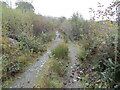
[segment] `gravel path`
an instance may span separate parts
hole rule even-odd
[[[80,88],[80,84],[81,86],[80,81],[80,77],[78,76],[77,69],[78,69],[80,64],[79,63],[77,60],[77,56],[76,58],[77,54],[78,51],[77,48],[76,49],[73,43],[71,43],[69,44],[69,48],[70,54],[69,52],[70,63],[68,68],[68,72],[67,77],[65,77],[66,82],[65,80],[64,85],[64,87],[67,88]]]
[[[29,68],[28,66],[28,70],[25,72],[23,74],[20,78],[15,81],[14,82],[11,86],[10,84],[10,88],[32,88],[36,85],[34,85],[38,77],[39,75],[40,77],[40,72],[41,72],[45,63],[49,58],[49,56],[51,53],[51,49],[55,47],[63,41],[59,38],[57,36],[54,42],[53,40],[53,42],[50,48],[48,48],[50,49],[46,51],[48,52],[45,52],[41,58],[37,61],[33,63]]]

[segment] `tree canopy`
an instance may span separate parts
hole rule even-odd
[[[22,9],[24,13],[25,12],[26,14],[26,12],[33,11],[34,13],[34,8],[32,4],[28,2],[17,2],[16,4],[17,8],[15,9]]]

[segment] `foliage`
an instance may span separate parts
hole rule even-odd
[[[77,55],[77,58],[82,61],[85,60],[86,56],[86,51],[84,47],[82,46],[80,46],[79,49],[79,51]]]
[[[115,56],[118,55],[116,49],[119,49],[119,45],[117,48],[117,42],[118,44],[117,37],[118,37],[117,24],[115,21],[111,21],[117,17],[115,17],[114,7],[119,4],[115,2],[114,2],[107,8],[105,8],[105,10],[102,9],[103,7],[104,6],[99,3],[98,4],[99,10],[95,11],[92,8],[91,11],[93,14],[93,18],[90,20],[84,20],[81,15],[77,14],[79,13],[74,13],[72,17],[70,19],[66,20],[62,23],[62,29],[63,35],[66,40],[77,41],[79,46],[78,59],[84,61],[82,62],[90,61],[97,62],[95,65],[99,73],[105,73],[100,76],[105,78],[102,79],[103,82],[100,83],[105,84],[106,84],[105,87],[112,87],[112,88],[118,85],[119,87],[119,79],[115,81],[114,78],[118,78],[119,73],[119,69],[116,69],[120,63],[119,62],[119,56]],[[112,66],[108,66],[112,62],[115,64]],[[100,21],[95,21],[95,20],[99,20]],[[112,61],[109,61],[110,60]]]
[[[11,78],[16,77],[18,73],[24,72],[25,68],[31,63],[35,61],[39,56],[43,54],[44,51],[46,51],[46,43],[50,42],[54,36],[55,36],[53,32],[54,27],[52,23],[51,22],[50,23],[51,19],[38,15],[37,15],[33,12],[34,8],[30,3],[24,2],[20,2],[16,4],[18,5],[16,9],[9,8],[9,7],[6,3],[2,2],[1,6],[4,12],[2,12],[2,30],[1,28],[2,34],[2,38],[0,38],[2,43],[0,43],[0,45],[2,52],[2,70],[3,74],[2,77],[2,81],[5,82],[8,80],[11,80]],[[40,29],[38,29],[38,35],[37,35],[33,32],[36,32],[38,27],[40,27]],[[16,44],[14,44],[14,41],[16,41]],[[26,13],[22,12],[25,10]],[[21,6],[22,4],[22,8]]]
[[[52,53],[53,57],[50,58],[48,62],[46,62],[44,70],[44,72],[42,72],[42,77],[39,77],[41,78],[37,81],[37,85],[34,87],[41,88],[62,88],[63,86],[63,81],[65,74],[66,76],[67,70],[65,67],[67,65],[68,57],[68,48],[66,44],[64,43],[62,44],[61,44],[53,49]],[[65,58],[62,57],[67,57]],[[63,50],[60,50],[61,49]],[[58,55],[59,54],[61,55]]]
[[[92,89],[97,88],[106,88],[106,84],[103,79],[102,75],[99,73],[101,72],[99,72],[94,68],[95,66],[94,65],[96,64],[92,64],[95,62],[90,63],[92,62],[81,62],[78,72],[79,72],[79,74],[81,82],[81,88],[94,88]]]
[[[66,59],[68,56],[68,46],[65,44],[63,43],[61,44],[54,49],[52,51],[52,55],[55,57],[53,58],[60,59]]]
[[[54,66],[54,59],[49,59],[49,60],[45,65],[45,69],[44,67],[45,71],[41,73],[43,74],[40,76],[43,76],[39,78],[35,86],[35,88],[61,88],[63,84],[63,80],[61,76],[60,78],[57,73],[56,75],[56,71],[53,72],[52,68],[53,70],[52,66]]]
[[[32,4],[27,2],[18,2],[16,3],[17,9],[21,9],[23,12],[24,13],[32,11],[34,11],[34,8]]]
[[[37,81],[37,85],[34,87],[41,88],[62,88],[63,86],[63,78],[66,74],[67,70],[66,71],[65,67],[67,63],[67,60],[64,60],[68,58],[68,56],[69,55],[65,56],[64,54],[65,58],[66,56],[67,58],[61,59],[61,57],[56,57],[58,58],[54,57],[54,56],[54,54],[52,54],[53,56],[49,61],[44,65],[46,65],[45,68],[45,72],[42,73],[42,77],[39,77],[41,78]],[[61,45],[55,48],[58,48],[59,47],[60,49]],[[64,46],[66,46],[62,44],[63,46],[63,48],[66,48]],[[65,52],[66,53],[65,49],[63,52],[64,53]],[[54,49],[57,50],[59,49]],[[53,53],[54,53],[55,52],[51,52]]]
[[[73,40],[79,40],[80,38],[80,32],[81,34],[80,30],[81,26],[82,28],[82,23],[83,19],[82,16],[77,13],[74,13],[71,19],[72,31],[73,32],[71,32],[73,36]]]
[[[53,22],[46,17],[41,16],[37,15],[37,16],[33,18],[32,22],[33,28],[33,33],[36,37],[40,37],[43,42],[49,42],[53,39],[51,38],[54,38],[54,33],[55,35],[54,31],[55,32],[54,28],[55,28],[54,24],[56,23],[51,23]]]
[[[78,13],[74,13],[70,19],[66,20],[64,20],[64,21],[61,25],[61,29],[63,30],[61,30],[63,33],[63,35],[65,39],[68,39],[72,41],[75,40],[76,41],[80,41],[81,40],[83,35],[87,35],[88,34],[91,29],[92,31],[91,22],[92,21],[84,20],[84,18],[82,17],[83,16]]]
[[[16,2],[17,8],[13,9],[8,6],[6,2],[0,2],[0,4],[4,12],[2,12],[2,39],[0,38],[1,44],[0,42],[1,51],[2,49],[3,73],[2,79],[4,82],[6,81],[17,74],[24,71],[24,66],[28,66],[28,62],[31,62],[38,58],[38,55],[42,54],[46,49],[45,43],[51,42],[54,37],[55,37],[55,33],[54,33],[56,30],[62,32],[63,38],[67,43],[69,40],[73,41],[77,41],[77,42],[79,46],[78,59],[83,61],[83,63],[87,61],[95,62],[94,69],[90,69],[93,67],[81,66],[81,68],[84,72],[82,77],[83,79],[84,86],[89,87],[101,87],[103,86],[109,88],[118,87],[120,86],[120,82],[119,78],[120,74],[120,69],[119,71],[120,65],[119,58],[117,58],[116,53],[116,49],[119,49],[119,45],[118,47],[116,47],[118,42],[117,40],[118,34],[116,22],[112,21],[111,21],[114,17],[115,13],[114,11],[114,7],[118,4],[120,3],[116,2],[113,2],[109,7],[104,10],[102,10],[103,6],[99,2],[98,4],[99,10],[95,11],[91,8],[90,11],[93,15],[93,18],[90,20],[86,20],[78,13],[74,13],[71,18],[67,19],[64,17],[59,18],[47,17],[40,15],[36,15],[34,12],[34,8],[31,3],[25,2]],[[62,43],[54,49],[52,51],[52,60],[50,60],[49,65],[50,65],[47,69],[47,71],[42,75],[45,77],[41,77],[38,84],[38,87],[50,87],[54,88],[58,87],[62,87],[62,83],[58,84],[58,82],[62,82],[61,79],[66,73],[66,69],[64,67],[66,64],[68,60],[68,52],[69,54],[68,46],[64,43]],[[94,77],[95,76],[99,74],[101,78],[94,79],[96,80],[92,82],[90,78]],[[17,41],[17,45],[14,45],[12,40],[10,39]],[[92,71],[89,75],[86,69],[87,67],[89,72]],[[97,19],[103,19],[100,21],[94,21]]]
[[[90,30],[91,29],[88,34],[86,34],[82,35],[82,40],[80,42],[80,46],[82,43],[82,45],[85,49],[84,53],[85,52],[86,52],[85,56],[80,53],[79,52],[78,56],[81,61],[81,55],[85,57],[84,58],[83,61],[87,60],[88,61],[97,62],[99,62],[95,64],[96,71],[97,70],[101,73],[103,78],[101,84],[105,84],[105,87],[113,88],[115,87],[119,87],[119,82],[120,84],[118,77],[120,75],[119,72],[119,68],[118,70],[119,64],[118,60],[117,62],[116,59],[116,48],[117,40],[116,42],[117,34],[117,30],[116,26],[117,26],[115,22],[111,22],[110,20],[105,20],[101,21],[95,22],[97,21],[91,21],[91,25],[89,25]],[[110,12],[104,12],[106,13],[105,18],[107,17],[108,19]],[[111,9],[107,8],[109,9],[105,9],[109,11]],[[102,13],[97,14],[100,15],[104,13]],[[99,12],[103,12],[101,11],[99,10]],[[95,12],[94,15],[96,15]],[[94,18],[97,16],[93,17]],[[117,70],[116,68],[117,66]]]
[[[64,43],[61,44],[54,49],[52,50],[52,54],[55,60],[53,63],[53,66],[51,67],[53,71],[57,73],[60,77],[64,76],[66,74],[66,70],[64,69],[64,65],[65,67],[67,60],[68,62],[68,46]]]

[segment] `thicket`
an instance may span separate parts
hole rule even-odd
[[[1,33],[2,31],[2,36],[0,40],[3,43],[0,43],[0,45],[2,53],[2,78],[2,82],[12,79],[13,76],[16,76],[17,73],[20,73],[24,71],[26,66],[33,62],[34,61],[45,51],[46,51],[46,44],[54,39],[55,35],[54,34],[56,28],[55,25],[57,25],[53,22],[56,21],[57,23],[57,20],[53,18],[50,18],[39,15],[36,15],[34,12],[34,8],[31,3],[25,2],[18,2],[16,3],[17,7],[14,9],[10,8],[7,4],[6,2],[0,2],[0,4],[2,8],[2,13],[1,11],[2,17],[2,26]]]
[[[92,9],[91,8],[91,12],[95,15],[91,20],[84,20],[80,14],[76,13],[74,13],[72,17],[68,20],[63,23],[62,28],[63,35],[65,35],[67,40],[69,39],[69,40],[77,42],[77,43],[80,47],[80,53],[78,54],[78,58],[79,60],[84,62],[89,61],[93,62],[95,66],[95,70],[101,73],[102,74],[104,87],[112,88],[115,87],[119,87],[120,83],[119,77],[120,75],[120,64],[118,56],[116,56],[117,54],[117,49],[120,48],[120,47],[117,47],[118,39],[117,23],[118,22],[109,20],[115,15],[114,8],[116,5],[115,1],[114,3],[112,3],[110,7],[109,7],[103,11],[101,9],[96,12]],[[102,18],[102,20],[100,21],[95,21],[96,18]],[[99,2],[99,7],[101,8],[103,7]]]
[[[116,21],[111,21],[109,18],[114,17],[115,13],[113,10],[117,3],[112,3],[110,7],[109,7],[103,11],[101,9],[96,12],[92,9],[91,8],[91,12],[94,14],[93,19],[89,20],[85,20],[79,13],[74,13],[72,17],[68,19],[62,17],[58,19],[54,18],[37,15],[34,12],[34,8],[30,3],[24,2],[20,2],[16,3],[17,7],[16,9],[13,9],[8,6],[5,2],[0,2],[1,4],[0,4],[2,8],[2,30],[1,28],[2,34],[2,38],[0,38],[1,44],[0,42],[0,46],[2,51],[2,72],[3,70],[2,80],[5,81],[9,79],[17,73],[19,73],[23,71],[23,67],[30,61],[34,61],[34,59],[39,57],[37,56],[43,53],[46,49],[45,43],[50,42],[54,36],[54,31],[57,30],[61,32],[62,32],[63,37],[67,43],[68,40],[73,41],[78,43],[80,52],[78,54],[78,59],[83,62],[88,61],[95,62],[94,65],[94,69],[102,75],[104,87],[119,87],[120,85],[120,62],[118,57],[120,57],[115,55],[119,55],[117,51],[120,47],[117,47],[118,42],[119,40],[117,39],[118,35],[117,26],[118,28]],[[54,60],[50,60],[55,64],[51,64],[53,68],[52,70],[60,75],[64,74],[59,66],[63,67],[62,66],[64,59],[67,59],[67,56],[68,50],[66,45],[60,45],[52,51],[52,53]],[[18,43],[15,46],[11,40],[12,39]],[[96,18],[102,18],[102,21],[95,21]],[[99,3],[99,7],[101,8],[104,6]],[[49,84],[51,82],[44,82]],[[48,78],[46,79],[50,80],[52,79]],[[45,75],[46,77],[49,75]]]

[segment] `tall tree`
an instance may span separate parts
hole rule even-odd
[[[0,5],[2,5],[2,7],[9,7],[7,3],[3,1],[0,1]]]
[[[16,3],[17,9],[22,9],[23,13],[30,12],[28,11],[33,11],[34,13],[34,8],[32,4],[28,2],[23,2],[21,1]]]

